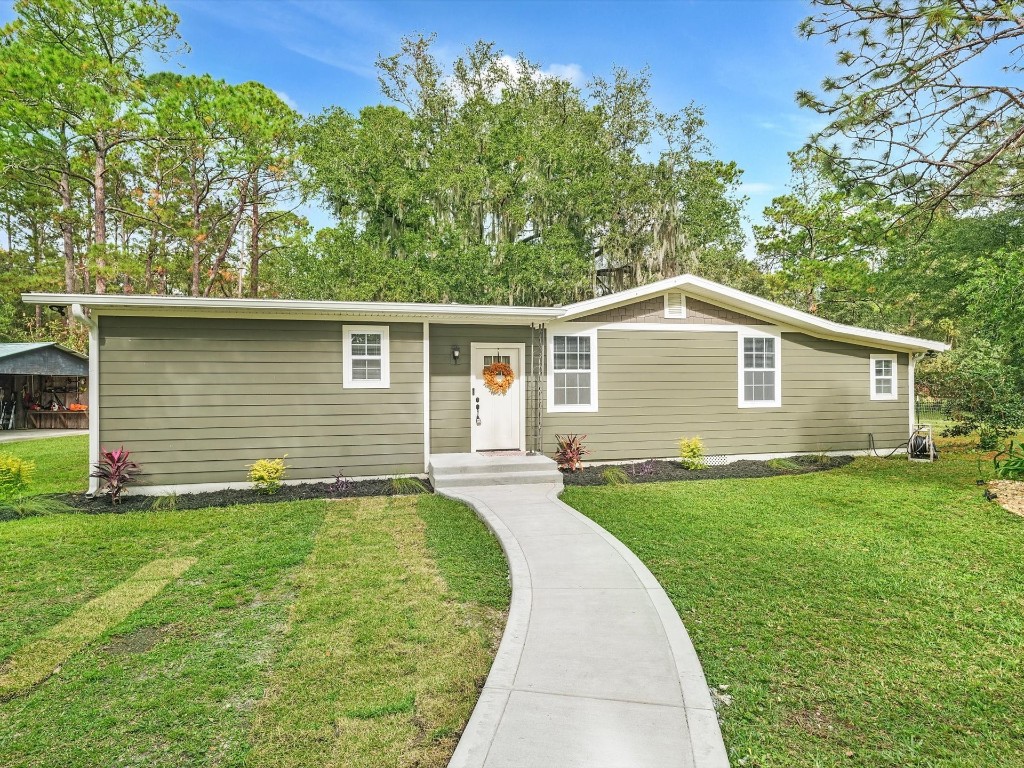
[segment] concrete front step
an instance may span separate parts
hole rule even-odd
[[[554,461],[541,455],[491,455],[472,453],[468,454],[439,454],[431,457],[429,472],[431,482],[435,489],[441,491],[451,488],[523,484],[562,484],[562,477]]]

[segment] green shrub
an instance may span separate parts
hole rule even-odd
[[[391,479],[392,490],[395,495],[408,495],[424,493],[428,490],[421,480],[413,477],[395,477]]]
[[[280,489],[282,482],[285,477],[287,469],[285,462],[286,456],[276,459],[260,459],[249,466],[248,478],[258,493],[270,495],[274,494]]]
[[[679,445],[680,461],[684,468],[691,470],[699,470],[706,469],[705,454],[703,442],[699,436],[695,436],[690,438],[680,438]]]
[[[778,471],[789,472],[793,472],[798,471],[803,468],[803,465],[791,458],[775,458],[767,461],[767,466]]]
[[[613,466],[605,469],[602,473],[602,478],[605,484],[614,486],[625,485],[631,483],[631,479],[628,473],[622,468]]]
[[[1007,448],[995,456],[993,460],[996,477],[1000,479],[1015,480],[1024,480],[1024,446],[1017,444],[1011,440]]]
[[[0,502],[9,502],[22,496],[30,484],[36,466],[34,462],[6,453],[0,453]]]
[[[70,505],[50,496],[29,496],[16,499],[3,505],[3,509],[13,518],[24,518],[69,513],[75,511]]]

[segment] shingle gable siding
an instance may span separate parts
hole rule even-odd
[[[735,325],[766,325],[765,321],[690,297],[686,297],[686,318],[665,317],[664,304],[664,294],[653,297],[629,304],[604,310],[574,319],[569,322],[602,323],[638,323],[694,325],[718,324]]]

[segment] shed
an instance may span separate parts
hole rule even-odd
[[[89,371],[88,357],[53,342],[0,343],[0,429],[26,428],[85,429],[89,425],[83,400]]]

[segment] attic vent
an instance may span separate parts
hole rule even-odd
[[[670,318],[686,318],[686,308],[685,297],[682,292],[676,291],[670,291],[665,294],[665,317]]]

